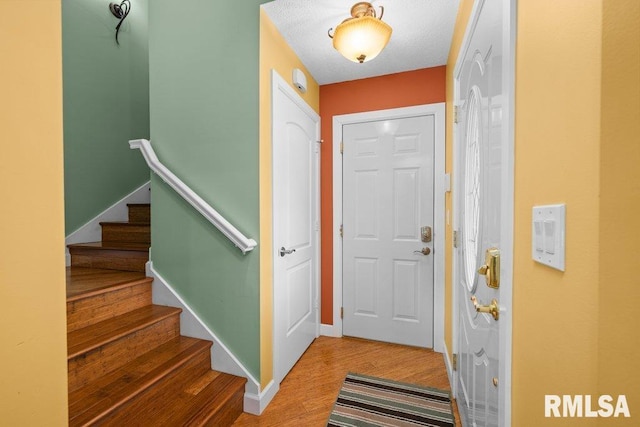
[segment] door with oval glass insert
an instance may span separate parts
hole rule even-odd
[[[455,101],[458,110],[455,132],[455,168],[454,207],[457,236],[454,251],[454,288],[457,316],[455,324],[457,363],[456,388],[458,407],[465,426],[496,426],[509,424],[506,410],[510,386],[506,336],[511,314],[506,310],[509,298],[502,298],[511,287],[510,268],[512,248],[512,231],[513,201],[511,192],[513,177],[511,172],[512,140],[509,134],[509,97],[507,53],[508,36],[503,19],[509,8],[509,1],[487,1],[477,0],[468,25],[467,32],[454,73],[456,90]]]

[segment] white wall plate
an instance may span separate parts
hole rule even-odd
[[[565,204],[554,204],[556,205],[534,206],[532,212],[532,257],[534,261],[544,264],[561,271],[565,271],[565,221],[566,209]]]

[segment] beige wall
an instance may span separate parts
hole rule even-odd
[[[602,67],[601,99],[602,105],[600,159],[600,213],[599,254],[600,261],[599,282],[599,312],[598,393],[616,395],[623,394],[627,396],[632,418],[614,423],[606,418],[601,421],[601,426],[638,425],[640,414],[640,371],[637,367],[635,361],[640,353],[640,330],[638,326],[637,314],[640,308],[640,281],[637,267],[640,260],[640,36],[640,3],[636,0],[605,0],[603,4]]]
[[[600,164],[601,36],[601,1],[581,2],[579,8],[572,2],[540,1],[518,3],[516,62],[515,185],[515,223],[514,236],[512,418],[514,424],[543,425],[544,419],[544,394],[596,394],[598,359],[598,248]],[[566,202],[566,272],[561,272],[531,261],[531,206]],[[587,426],[596,424],[594,419],[566,419],[561,425]]]
[[[291,83],[293,69],[298,68],[304,71],[307,79],[307,92],[300,95],[315,111],[319,113],[319,86],[289,46],[262,8],[260,14],[260,147],[259,151],[260,177],[259,191],[260,195],[260,236],[259,240],[261,248],[260,255],[260,346],[261,384],[264,388],[273,378],[273,312],[272,253],[270,249],[272,245],[272,149],[271,126],[271,70],[274,69],[293,87]]]
[[[67,424],[67,383],[64,245],[61,38],[61,5],[59,0],[0,0],[1,53],[0,79],[3,83],[0,93],[0,197],[2,209],[0,215],[0,298],[2,302],[0,337],[0,424],[10,426],[61,426]]]

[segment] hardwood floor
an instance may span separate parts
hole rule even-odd
[[[430,350],[350,338],[341,338],[319,337],[310,347],[281,384],[280,390],[260,417],[244,413],[234,422],[233,427],[246,426],[325,426],[344,378],[348,372],[353,372],[450,390],[450,388],[442,355]],[[457,408],[454,402],[456,425],[460,426]]]

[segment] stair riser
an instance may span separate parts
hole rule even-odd
[[[150,227],[148,224],[133,225],[117,224],[101,224],[102,230],[102,242],[115,242],[138,243],[150,243],[151,238]]]
[[[146,205],[128,205],[128,221],[132,223],[150,223],[151,211],[150,206]]]
[[[67,331],[71,332],[84,327],[95,324],[99,322],[151,304],[152,300],[151,287],[150,281],[148,281],[124,288],[117,289],[112,291],[78,300],[67,302]]]
[[[71,266],[128,271],[145,272],[145,266],[149,256],[147,251],[132,251],[110,250],[94,250],[87,248],[70,248],[71,262]]]
[[[179,315],[176,314],[105,345],[73,358],[68,361],[69,393],[85,385],[94,378],[108,373],[124,365],[149,350],[157,347],[179,335]]]
[[[118,402],[113,402],[114,406],[104,410],[104,412],[90,419],[85,414],[81,414],[77,417],[70,419],[69,427],[91,425],[95,423],[102,425],[130,425],[143,424],[150,410],[166,410],[167,401],[170,401],[171,397],[179,393],[181,389],[192,381],[210,370],[210,347],[206,347],[172,370],[147,389],[142,390],[137,394],[126,401]]]
[[[126,365],[94,381],[88,386],[69,394],[69,418],[76,423],[82,424],[92,419],[100,418],[100,414],[111,412],[120,405],[123,400],[139,394],[148,387],[153,387],[158,379],[176,369],[180,369],[190,360],[194,359],[200,351],[210,352],[211,342],[202,342],[192,338],[180,337],[143,355],[132,364]],[[177,341],[184,345],[176,345]]]
[[[191,425],[200,425],[208,427],[229,426],[242,414],[244,401],[244,389],[239,389],[226,403],[222,409],[214,414],[208,419],[206,421],[189,423]]]
[[[220,373],[213,374],[200,379],[209,382],[201,389],[194,391],[191,387],[173,399],[176,404],[176,410],[169,413],[161,413],[154,416],[151,420],[154,425],[165,425],[169,426],[176,425],[191,426],[214,425],[231,425],[233,420],[242,412],[246,380]]]
[[[167,411],[167,403],[172,401],[172,397],[177,395],[192,382],[209,371],[211,367],[210,352],[206,351],[201,353],[192,360],[186,363],[182,368],[171,373],[156,384],[117,409],[100,420],[100,425],[107,426],[144,425],[145,421]]]

